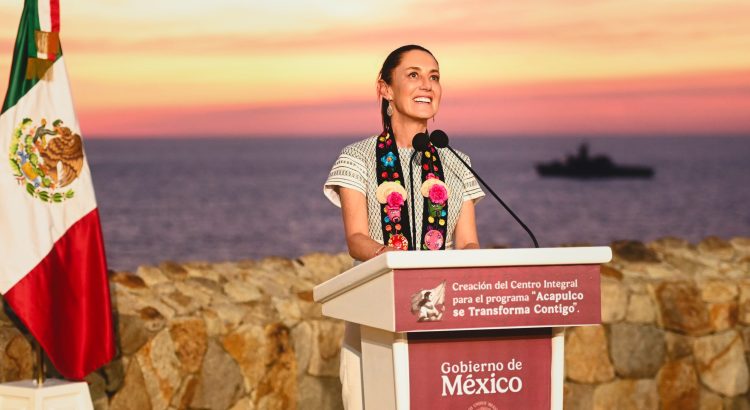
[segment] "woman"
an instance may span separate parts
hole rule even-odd
[[[484,194],[471,174],[447,149],[438,149],[429,144],[427,150],[410,163],[414,151],[412,140],[416,134],[427,132],[428,120],[435,117],[439,107],[442,93],[438,63],[430,51],[418,45],[405,45],[391,52],[383,63],[377,83],[377,92],[380,99],[383,130],[381,134],[347,146],[336,161],[324,186],[324,194],[335,204],[341,207],[347,244],[350,254],[355,260],[364,261],[386,252],[408,250],[470,249],[479,247],[475,223],[474,205]],[[342,352],[341,375],[345,408],[350,409],[362,408],[359,327],[347,324]],[[415,184],[410,188],[408,172],[411,168]],[[468,156],[458,153],[468,162]]]

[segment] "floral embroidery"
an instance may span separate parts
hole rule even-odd
[[[392,152],[388,152],[387,154],[381,157],[381,161],[385,167],[394,167],[396,158],[395,154]]]
[[[399,249],[416,249],[416,244],[412,244],[412,233],[410,229],[409,206],[409,197],[404,187],[403,174],[394,138],[388,134],[379,135],[376,151],[377,164],[376,173],[378,184],[376,191],[376,200],[383,205],[381,215],[383,235],[386,244]],[[430,144],[427,151],[422,154],[420,163],[422,171],[420,192],[424,198],[422,206],[422,228],[418,238],[423,238],[420,248],[424,250],[437,250],[445,248],[447,206],[450,193],[443,179],[442,165],[437,149]],[[415,206],[415,200],[411,200],[411,206]]]

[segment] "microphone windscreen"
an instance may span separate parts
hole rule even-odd
[[[416,151],[425,152],[428,148],[429,137],[427,133],[422,132],[415,135],[412,141],[412,145]]]
[[[430,140],[435,147],[439,148],[443,148],[447,147],[449,143],[449,139],[447,135],[444,131],[440,130],[434,130],[430,135]]]

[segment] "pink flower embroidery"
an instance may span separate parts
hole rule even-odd
[[[395,208],[399,208],[404,204],[404,200],[402,195],[398,192],[395,191],[390,193],[387,197],[387,204],[391,207]]]
[[[429,197],[432,202],[436,204],[444,204],[448,198],[448,194],[447,190],[444,185],[440,184],[435,184],[430,188],[429,193]]]
[[[434,179],[438,179],[438,177],[433,173],[428,173],[426,177],[426,180]]]

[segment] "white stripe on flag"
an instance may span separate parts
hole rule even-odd
[[[88,164],[85,160],[80,174],[66,189],[74,189],[75,197],[62,203],[45,203],[27,193],[23,185],[19,185],[15,179],[8,160],[12,134],[24,118],[30,118],[36,125],[43,118],[50,122],[60,119],[75,133],[80,133],[70,91],[64,59],[62,55],[50,68],[45,77],[52,75],[53,81],[44,79],[38,82],[12,107],[0,116],[0,160],[0,202],[0,293],[5,293],[39,263],[73,224],[97,207]]]
[[[38,0],[38,10],[40,26],[40,30],[46,32],[52,31],[51,10],[50,4],[50,0]]]

